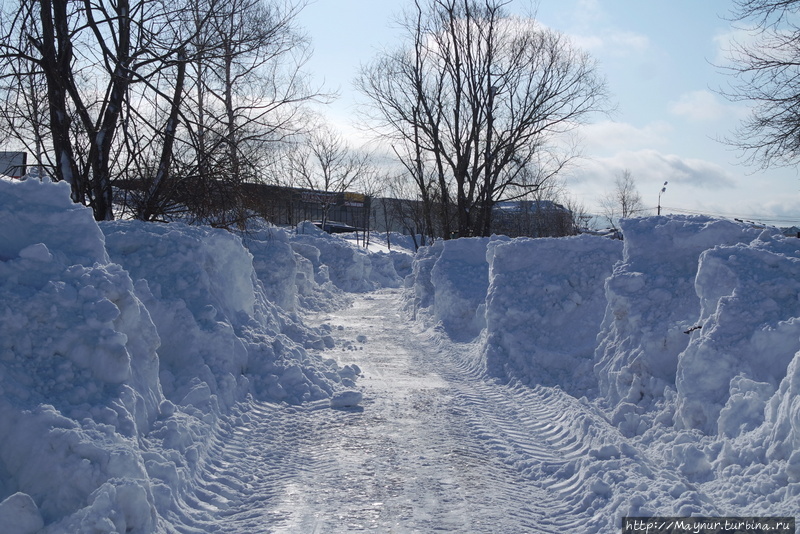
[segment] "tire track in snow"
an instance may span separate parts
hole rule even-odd
[[[277,498],[283,484],[296,479],[309,465],[301,453],[307,446],[307,437],[300,422],[304,413],[315,408],[313,404],[305,408],[267,403],[252,402],[240,405],[242,412],[231,416],[220,424],[220,429],[211,441],[193,482],[193,489],[182,496],[181,505],[169,515],[170,531],[182,533],[239,532],[272,532],[270,526],[278,517],[269,511],[267,504]]]
[[[598,474],[610,464],[620,476],[648,479],[647,471],[624,445],[609,449],[608,444],[624,442],[614,429],[581,402],[557,389],[505,385],[484,377],[465,366],[462,352],[472,347],[414,335],[399,314],[399,293],[385,290],[356,300],[353,307],[320,318],[337,326],[338,347],[321,355],[338,359],[341,364],[357,363],[364,373],[359,380],[366,396],[361,409],[334,410],[318,403],[300,407],[253,403],[250,410],[232,419],[231,428],[218,436],[197,482],[196,498],[186,502],[177,532],[259,532],[292,533],[377,531],[382,532],[599,532],[608,525],[597,524],[594,514],[612,499]]]

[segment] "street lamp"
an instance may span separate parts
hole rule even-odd
[[[661,211],[661,195],[666,191],[666,187],[668,183],[669,182],[665,181],[662,188],[659,193],[658,200],[657,215],[659,215],[660,217]]]

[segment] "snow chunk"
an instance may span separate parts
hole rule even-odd
[[[442,249],[430,273],[433,288],[434,318],[439,320],[452,339],[466,340],[474,338],[485,325],[484,305],[489,284],[489,265],[487,261],[487,247],[491,241],[498,238],[463,238],[444,242]],[[509,238],[499,238],[505,240]]]
[[[242,236],[243,243],[253,257],[253,267],[264,288],[265,294],[270,301],[290,312],[296,311],[298,304],[298,290],[297,286],[298,268],[298,260],[289,242],[289,236],[285,230],[266,225],[250,229]]]
[[[703,328],[695,332],[689,345],[680,357],[676,385],[678,391],[676,421],[680,428],[696,428],[713,435],[719,431],[730,436],[738,435],[740,429],[751,430],[760,419],[759,414],[765,402],[786,375],[788,365],[800,347],[800,243],[794,238],[764,236],[749,245],[721,246],[708,250],[701,255],[695,285],[702,309],[697,323]],[[729,409],[720,414],[727,404]]]
[[[73,203],[70,197],[70,186],[65,182],[38,181],[34,179],[19,181],[0,180],[0,228],[5,229],[0,234],[0,261],[18,257],[23,249],[35,245],[34,249],[27,249],[26,256],[33,254],[40,260],[44,253],[38,245],[43,244],[49,252],[57,256],[67,265],[78,264],[108,263],[108,257],[103,245],[103,236],[98,227],[89,208]]]
[[[20,534],[34,534],[44,527],[44,522],[35,503],[31,497],[24,493],[19,492],[10,496],[0,503],[0,524],[5,531]]]
[[[52,260],[53,256],[47,247],[44,243],[37,243],[26,247],[20,251],[19,255],[21,258],[30,259],[42,262],[47,262]]]
[[[137,285],[138,294],[149,310],[161,338],[161,385],[166,396],[173,402],[213,412],[218,402],[224,411],[249,392],[260,398],[296,403],[329,397],[335,382],[326,376],[329,371],[319,359],[309,355],[303,347],[324,341],[321,334],[306,329],[270,300],[254,269],[253,256],[244,246],[240,238],[226,231],[204,227],[192,227],[178,223],[160,225],[129,221],[103,223],[110,255],[130,270],[132,276],[143,279]],[[262,259],[267,254],[258,247],[271,244],[264,234],[264,239],[251,239],[249,244]],[[272,278],[273,292],[275,280],[290,280],[286,276]]]
[[[319,273],[324,265],[327,277],[337,288],[347,292],[364,292],[383,287],[400,287],[402,280],[395,270],[391,255],[381,253],[373,254],[341,237],[323,232],[310,223],[305,222],[298,225],[296,234],[291,237],[293,248],[313,263],[315,273]],[[308,246],[318,250],[315,255],[309,254]]]
[[[789,460],[788,472],[795,482],[800,482],[800,457],[797,453],[800,449],[800,351],[794,355],[788,367],[786,377],[781,381],[779,389],[767,404],[765,411],[765,423],[756,437],[753,446],[759,445],[758,437],[763,435],[764,443],[767,447],[767,457],[771,460]]]
[[[333,408],[342,408],[358,406],[362,400],[362,393],[354,390],[348,390],[335,393],[330,401],[330,406]]]
[[[429,246],[421,247],[415,257],[412,266],[412,272],[406,277],[404,286],[407,290],[406,297],[408,303],[407,307],[413,319],[421,319],[432,315],[434,300],[434,289],[431,279],[431,272],[444,248],[444,241],[438,240]]]
[[[622,263],[618,265],[606,283],[607,306],[595,355],[595,371],[601,392],[613,406],[629,403],[646,408],[663,395],[665,387],[674,386],[678,367],[678,355],[687,347],[690,338],[684,332],[698,324],[700,305],[695,288],[699,257],[706,250],[718,245],[748,243],[758,236],[760,231],[743,224],[697,216],[673,216],[622,220],[621,225],[625,238]]]
[[[497,243],[489,252],[490,282],[486,299],[486,337],[484,343],[484,353],[489,371],[494,374],[518,379],[527,384],[560,385],[572,392],[583,391],[593,386],[592,362],[597,336],[606,306],[603,284],[622,255],[622,245],[619,241],[587,235],[568,238],[522,239]]]

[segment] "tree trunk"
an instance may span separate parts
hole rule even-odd
[[[71,199],[77,203],[85,203],[86,195],[86,185],[78,171],[71,140],[71,119],[67,104],[67,80],[71,79],[71,64],[73,56],[67,16],[67,0],[41,0],[40,7],[42,26],[42,42],[31,39],[42,56],[42,66],[46,77],[50,122],[50,128],[56,165],[55,164],[56,179],[68,182],[71,187]]]
[[[186,70],[186,58],[184,50],[178,50],[177,74],[170,114],[164,129],[164,142],[157,172],[146,194],[142,208],[137,218],[147,221],[158,215],[162,214],[164,199],[162,195],[163,184],[169,179],[170,168],[173,152],[174,141],[179,121],[179,116]]]

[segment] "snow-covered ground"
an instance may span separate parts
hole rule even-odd
[[[305,225],[292,232],[264,225],[239,236],[211,228],[131,222],[94,223],[89,210],[71,203],[67,184],[0,180],[0,521],[3,532],[341,532],[370,529],[382,532],[615,532],[622,516],[795,516],[800,507],[800,241],[746,225],[697,217],[655,217],[623,221],[624,243],[593,236],[540,240],[495,238],[440,241],[415,253],[407,239],[391,235],[392,248],[380,250],[386,236],[373,236],[370,250]]]

